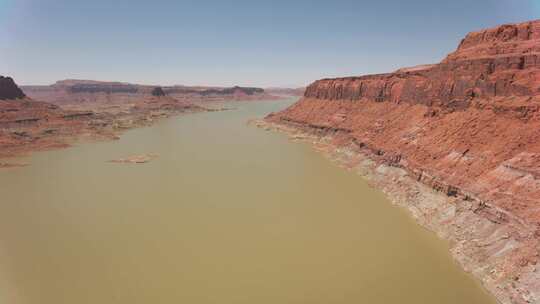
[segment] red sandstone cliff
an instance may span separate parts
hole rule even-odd
[[[439,64],[399,70],[388,74],[319,80],[308,87],[303,99],[288,109],[270,116],[268,120],[295,123],[316,128],[342,131],[345,142],[353,142],[374,152],[377,157],[406,168],[426,182],[443,188],[450,194],[472,195],[490,201],[524,220],[540,225],[540,20],[520,24],[504,25],[496,28],[468,34],[457,49]]]
[[[101,106],[94,104],[81,106],[77,105],[61,107],[52,103],[37,101],[25,96],[12,79],[5,77],[0,77],[0,168],[13,165],[2,163],[1,158],[19,155],[36,150],[44,150],[65,147],[74,141],[81,138],[98,139],[113,139],[123,130],[143,125],[147,125],[160,118],[181,113],[197,112],[208,110],[199,106],[167,96],[162,90],[156,89],[153,95],[137,96],[132,103],[108,104]],[[120,88],[124,84],[118,84]]]
[[[0,77],[0,157],[15,156],[31,150],[40,150],[64,147],[67,145],[65,138],[71,137],[84,131],[88,131],[90,127],[89,123],[94,113],[90,112],[68,111],[62,109],[58,106],[44,102],[35,101],[25,96],[20,89],[10,77]],[[0,162],[0,168],[11,165]]]
[[[512,303],[528,303],[528,298],[540,300],[540,276],[535,266],[540,260],[540,101],[540,20],[516,24],[511,24],[468,34],[456,51],[450,54],[439,64],[406,68],[386,74],[319,80],[309,86],[301,100],[283,111],[269,115],[267,121],[322,135],[332,135],[334,145],[352,147],[380,163],[405,169],[409,176],[453,198],[475,203],[474,214],[493,223],[493,231],[498,231],[500,227],[510,227],[505,240],[500,243],[485,240],[489,245],[481,245],[483,240],[462,236],[455,237],[473,252],[467,257],[487,267],[499,266],[487,274],[488,280],[507,280],[493,289],[513,290]],[[521,285],[517,282],[526,271],[529,280]],[[483,227],[472,227],[476,231],[482,231]]]

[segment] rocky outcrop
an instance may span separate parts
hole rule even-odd
[[[449,55],[445,61],[449,61],[468,60],[486,58],[516,56],[531,54],[540,52],[540,46],[536,42],[540,37],[540,22],[536,21],[531,21],[518,24],[511,24],[503,25],[498,27],[470,33],[463,39],[459,46],[457,51]]]
[[[0,76],[0,100],[5,100],[23,98],[25,97],[25,95],[22,91],[15,83],[12,78],[8,77]]]
[[[157,97],[164,96],[166,95],[162,88],[161,87],[157,87],[153,89],[151,93],[153,97],[154,96]]]
[[[135,155],[124,158],[121,158],[108,161],[112,163],[129,164],[142,164],[147,163],[157,158],[159,156],[156,154],[143,154],[141,155]]]
[[[498,298],[506,303],[534,303],[540,299],[540,280],[536,264],[540,261],[540,77],[540,20],[517,24],[511,24],[468,34],[456,51],[448,55],[441,63],[401,69],[393,73],[355,77],[319,80],[308,87],[303,99],[284,111],[271,115],[265,120],[323,137],[331,136],[334,146],[350,148],[383,165],[404,170],[411,180],[416,180],[447,197],[463,202],[471,202],[477,221],[467,220],[467,225],[479,225],[484,219],[507,232],[505,240],[494,246],[479,247],[472,234],[465,233],[457,237],[458,231],[444,233],[452,240],[469,251],[465,258],[470,265],[483,268],[476,274],[485,282],[491,282],[492,290],[502,290]],[[457,217],[453,221],[465,220]]]
[[[140,126],[148,125],[162,118],[183,113],[206,111],[206,109],[186,101],[180,101],[168,96],[157,96],[145,95],[139,96],[133,103],[127,102],[119,102],[115,104],[106,104],[102,106],[91,103],[81,105],[77,103],[60,106],[46,102],[36,101],[23,95],[11,78],[1,78],[0,93],[10,99],[0,100],[0,159],[19,155],[38,150],[44,150],[67,147],[74,141],[84,138],[93,140],[114,139],[124,130]],[[101,87],[101,84],[88,83],[84,85],[86,89],[93,90]],[[16,167],[18,165],[0,162],[0,168]],[[69,82],[60,84],[64,86],[70,86],[74,83]]]
[[[41,102],[24,97],[18,99],[0,100],[0,158],[16,156],[35,150],[45,150],[66,147],[70,139],[84,133],[89,134],[95,134],[98,130],[94,129],[91,125],[94,113],[88,112],[70,111],[64,110],[57,106],[49,103]],[[0,167],[12,167],[13,164],[3,163],[6,165]]]
[[[502,97],[529,97],[540,94],[540,46],[538,42],[540,38],[540,21],[532,21],[520,24],[506,25],[493,29],[470,33],[461,43],[458,49],[438,65],[428,65],[399,70],[394,73],[334,79],[326,79],[318,81],[308,87],[305,96],[311,98],[333,100],[349,100],[354,101],[365,99],[381,102],[387,101],[398,103],[403,102],[453,108],[467,106],[472,99]]]
[[[137,85],[127,83],[117,82],[105,82],[85,80],[73,80],[64,80],[56,82],[52,87],[57,90],[62,90],[72,94],[79,93],[105,93],[109,94],[120,93],[134,94],[138,92],[139,89]],[[36,88],[40,88],[37,85]]]

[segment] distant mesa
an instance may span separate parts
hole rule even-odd
[[[199,91],[200,94],[204,96],[215,95],[247,95],[251,96],[252,95],[261,94],[265,93],[264,89],[260,88],[251,87],[247,87],[233,86],[235,87],[225,88],[211,88]]]
[[[272,87],[270,88],[266,88],[265,91],[270,94],[280,96],[292,96],[294,97],[299,96],[303,96],[305,92],[306,88],[304,87],[292,88],[276,87]]]
[[[161,87],[157,87],[153,89],[151,93],[153,97],[154,96],[159,97],[166,96],[166,95],[162,88]]]
[[[167,96],[178,99],[185,99],[201,101],[224,100],[270,100],[273,96],[261,88],[233,86],[235,87],[221,87],[187,86],[178,85],[170,86],[155,86],[135,84],[120,82],[111,82],[88,80],[67,79],[59,81],[52,85],[38,86],[23,86],[21,89],[32,99],[49,102],[60,105],[71,104],[75,101],[78,103],[95,102],[110,103],[111,101],[116,102],[136,102],[142,98],[150,96]]]
[[[0,100],[9,100],[23,98],[25,97],[25,95],[21,89],[16,85],[12,78],[8,77],[0,76]]]

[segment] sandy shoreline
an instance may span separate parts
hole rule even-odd
[[[473,197],[467,200],[447,195],[414,179],[406,169],[392,166],[378,161],[366,151],[351,143],[336,142],[336,136],[332,132],[326,133],[303,126],[294,126],[269,122],[262,120],[254,120],[249,123],[267,130],[285,133],[294,141],[310,142],[316,149],[342,166],[357,173],[366,179],[374,187],[384,192],[393,204],[407,209],[417,222],[422,226],[437,234],[437,236],[449,242],[451,254],[463,269],[477,278],[483,287],[501,303],[540,303],[540,275],[536,265],[520,266],[520,259],[538,248],[538,240],[530,237],[534,232],[534,227],[528,227],[516,219],[511,219],[506,223],[499,223],[482,210],[483,202],[477,200]]]

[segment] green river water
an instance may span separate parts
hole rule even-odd
[[[386,303],[481,304],[495,302],[471,276],[463,272],[451,258],[446,244],[416,224],[406,211],[392,205],[381,192],[368,186],[362,178],[335,165],[307,144],[290,142],[285,135],[246,125],[246,121],[286,107],[295,100],[290,99],[281,101],[232,103],[236,110],[188,115],[167,119],[153,126],[128,131],[119,141],[81,144],[69,149],[38,153],[29,158],[31,166],[0,171],[0,304],[136,304],[140,303],[233,304],[319,304]],[[107,160],[145,153],[156,153],[160,157],[149,163],[138,165],[114,164]]]

